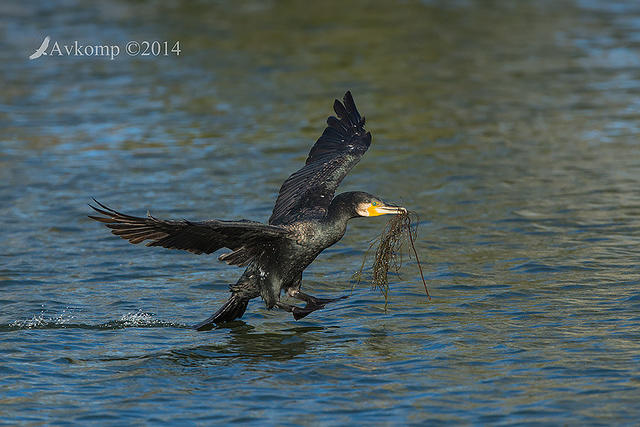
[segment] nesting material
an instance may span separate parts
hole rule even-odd
[[[402,265],[402,247],[404,243],[408,243],[416,259],[427,297],[430,301],[430,296],[428,290],[414,243],[417,237],[417,215],[411,211],[406,213],[393,215],[388,222],[380,235],[372,241],[368,249],[365,253],[361,267],[353,276],[357,285],[362,279],[362,274],[368,255],[373,247],[377,244],[374,262],[372,268],[372,273],[371,284],[372,288],[378,289],[384,295],[385,301],[385,312],[386,312],[389,296],[389,290],[388,273],[391,268],[398,274]]]

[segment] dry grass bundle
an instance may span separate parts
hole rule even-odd
[[[379,289],[385,298],[385,313],[388,305],[389,291],[388,273],[391,268],[398,274],[402,264],[402,250],[403,243],[408,242],[415,256],[416,260],[428,299],[431,300],[427,287],[420,262],[414,243],[417,237],[417,215],[411,211],[406,213],[393,215],[390,219],[380,235],[372,241],[368,249],[365,253],[362,264],[359,270],[352,276],[358,285],[362,278],[362,273],[370,250],[378,243],[372,268],[372,279],[371,286],[376,289]],[[415,220],[416,224],[412,224],[412,216]]]

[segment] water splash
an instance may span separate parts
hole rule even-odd
[[[97,325],[96,328],[105,329],[118,329],[130,327],[156,328],[161,327],[192,328],[191,326],[175,322],[161,320],[156,318],[155,314],[144,312],[141,308],[138,311],[126,313],[120,317],[120,319],[115,321],[111,321],[101,325]]]
[[[187,325],[178,324],[178,323],[164,321],[154,318],[155,314],[145,312],[140,309],[138,311],[124,314],[117,322],[111,322],[111,324],[116,324],[122,327],[168,327],[166,326],[175,327],[183,327]]]
[[[190,328],[189,325],[173,322],[165,321],[155,318],[155,314],[144,312],[141,308],[138,311],[126,313],[118,319],[99,324],[78,323],[72,322],[77,317],[69,314],[67,310],[63,310],[57,317],[47,317],[43,312],[28,319],[17,320],[5,325],[0,325],[0,330],[33,329],[54,329],[69,328],[92,329],[123,329],[129,327],[145,327],[154,328],[163,327]]]
[[[43,310],[39,315],[34,315],[29,319],[16,320],[8,325],[11,329],[25,329],[48,328],[57,328],[64,327],[71,324],[71,321],[77,317],[71,314],[65,309],[56,317],[46,317]]]

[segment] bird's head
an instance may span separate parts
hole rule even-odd
[[[351,192],[341,194],[349,206],[353,211],[355,217],[370,217],[388,214],[400,214],[408,212],[404,207],[396,206],[385,202],[378,197],[364,192]]]

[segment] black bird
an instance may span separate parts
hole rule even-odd
[[[296,320],[339,299],[321,299],[300,292],[303,271],[324,250],[339,241],[345,233],[348,220],[353,218],[405,213],[405,208],[384,203],[381,199],[365,192],[346,192],[334,196],[337,186],[367,150],[371,142],[371,134],[364,129],[365,120],[356,109],[351,93],[347,91],[342,102],[336,99],[333,106],[337,117],[331,116],[327,119],[327,127],[311,149],[304,167],[294,173],[283,183],[268,224],[245,220],[232,221],[214,220],[195,222],[184,220],[162,220],[149,215],[145,218],[122,214],[93,199],[100,207],[90,206],[102,216],[88,216],[111,228],[113,233],[135,244],[150,240],[146,245],[186,250],[196,254],[210,254],[224,247],[232,250],[218,258],[231,265],[247,267],[235,285],[230,285],[231,296],[225,304],[211,317],[195,326],[199,330],[211,329],[214,325],[240,318],[244,313],[250,300],[261,295],[268,309],[275,307],[291,312]],[[282,290],[294,298],[307,303],[304,307],[295,306],[279,301]]]

